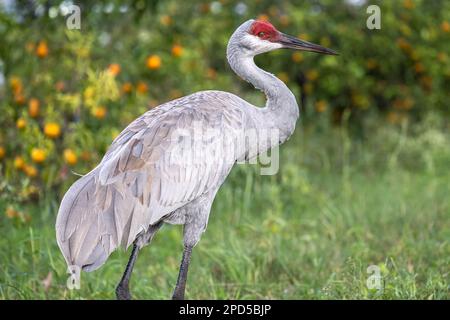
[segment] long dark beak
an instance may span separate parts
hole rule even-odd
[[[299,39],[289,35],[282,33],[280,33],[280,39],[278,42],[283,45],[284,48],[287,48],[299,50],[315,52],[325,54],[333,55],[337,55],[339,54],[335,51],[324,47],[304,40]]]

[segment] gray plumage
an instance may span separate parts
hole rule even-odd
[[[255,20],[249,20],[240,26],[231,37],[227,49],[227,59],[233,70],[241,77],[263,91],[267,97],[266,107],[257,107],[230,93],[219,91],[201,91],[163,104],[147,112],[129,124],[114,141],[98,166],[74,183],[63,197],[56,221],[57,241],[68,265],[76,265],[87,271],[95,270],[101,266],[112,252],[120,246],[127,249],[133,242],[139,249],[149,242],[162,223],[184,224],[184,245],[191,248],[198,242],[202,233],[206,228],[212,203],[219,188],[237,161],[254,157],[270,148],[287,140],[294,130],[299,114],[299,109],[294,96],[284,83],[271,74],[260,69],[253,62],[254,55],[284,47],[279,43],[262,40],[248,32]],[[280,133],[276,141],[265,138],[267,130],[276,130]]]

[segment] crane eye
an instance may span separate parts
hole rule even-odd
[[[261,38],[265,36],[265,32],[259,32],[258,34],[258,38],[259,37]]]

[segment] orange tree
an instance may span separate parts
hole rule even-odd
[[[265,68],[274,72],[300,95],[305,118],[326,119],[338,123],[346,111],[354,124],[362,124],[365,119],[379,116],[394,124],[409,120],[418,121],[427,112],[438,112],[448,117],[448,96],[450,76],[450,1],[373,1],[381,7],[381,30],[369,30],[366,26],[366,1],[254,1],[250,3],[232,0],[179,2],[174,0],[162,1],[111,1],[102,2],[74,1],[81,9],[81,30],[67,30],[64,14],[66,2],[56,1],[9,2],[0,7],[0,100],[0,161],[2,180],[1,189],[23,200],[39,198],[39,190],[59,192],[75,179],[71,171],[84,174],[98,163],[113,138],[135,117],[160,103],[198,90],[211,89],[230,90],[261,104],[263,98],[243,82],[238,82],[225,61],[225,49],[228,38],[237,25],[249,18],[267,19],[283,31],[337,50],[342,54],[338,57],[320,57],[314,54],[284,51],[274,52],[256,61]]]

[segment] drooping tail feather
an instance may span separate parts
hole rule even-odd
[[[117,189],[114,184],[103,186],[98,182],[97,168],[91,172],[77,180],[68,190],[62,200],[56,221],[56,230],[57,242],[66,261],[69,266],[75,265],[86,271],[93,271],[102,266],[113,251],[121,245],[126,248],[131,244],[139,233],[147,229],[145,213],[147,210],[141,205],[135,203],[127,191]]]
[[[96,209],[92,202],[92,200],[95,190],[94,177],[95,179],[95,171],[93,171],[82,177],[71,186],[63,198],[59,209],[56,224],[56,230],[57,242],[69,267],[75,265],[87,271],[95,270],[105,262],[110,253],[108,246],[102,246],[103,240],[98,234],[99,229],[97,216],[94,212]]]

